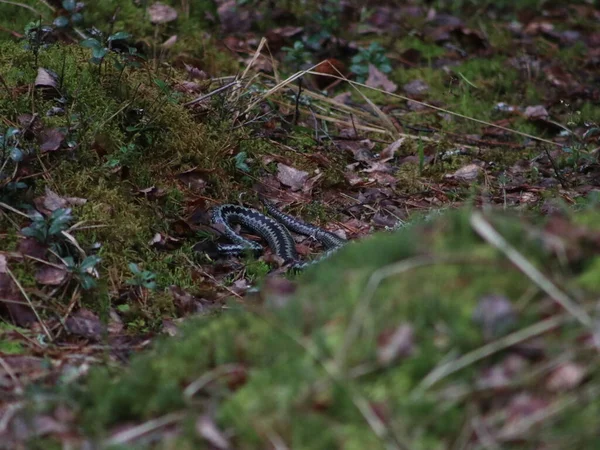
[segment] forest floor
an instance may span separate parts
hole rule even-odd
[[[586,448],[598,441],[599,387],[597,296],[600,285],[600,215],[598,211],[600,176],[600,9],[582,1],[559,7],[537,2],[406,2],[401,6],[357,6],[353,1],[287,2],[201,0],[194,2],[0,0],[0,434],[5,448],[263,448],[534,449]],[[261,196],[285,212],[352,240],[342,252],[299,275],[287,274],[281,260],[267,248],[261,257],[219,258],[207,251],[223,231],[210,225],[210,207],[228,202],[261,209]],[[297,237],[295,248],[304,260],[324,250],[313,239]]]

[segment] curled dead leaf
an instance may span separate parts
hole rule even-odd
[[[375,88],[380,88],[388,92],[395,92],[397,89],[397,85],[391,81],[388,77],[375,66],[373,64],[369,64],[369,71],[368,78],[365,83],[368,86]]]
[[[53,128],[51,129],[45,129],[40,135],[38,139],[40,143],[40,148],[41,152],[46,152],[59,150],[62,145],[65,139],[65,134],[57,128]]]
[[[549,114],[545,107],[541,105],[537,105],[535,106],[529,106],[526,108],[524,113],[525,117],[531,120],[545,120],[549,118]]]
[[[452,174],[447,174],[445,178],[452,178],[456,179],[460,181],[468,182],[476,180],[483,171],[479,165],[475,164],[469,164],[457,170]]]
[[[36,282],[43,285],[47,285],[56,286],[61,285],[67,276],[68,273],[66,269],[53,266],[44,265],[36,272],[35,276]]]
[[[105,328],[96,314],[89,310],[83,308],[78,311],[69,317],[67,319],[65,323],[66,329],[72,334],[95,340],[99,340]]]
[[[395,141],[391,144],[386,147],[380,154],[379,159],[380,162],[385,162],[389,161],[394,158],[396,151],[400,149],[405,140],[405,137],[401,137],[401,138]]]
[[[57,92],[59,83],[57,74],[51,70],[39,67],[38,70],[34,85],[36,88],[45,89],[52,89]]]
[[[292,191],[296,191],[302,189],[309,177],[309,173],[286,165],[278,162],[277,169],[278,167],[277,179],[284,185],[290,187]]]

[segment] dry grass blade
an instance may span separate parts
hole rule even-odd
[[[41,318],[33,304],[27,293],[19,281],[8,267],[6,267],[6,271],[18,288],[26,300],[29,306],[33,312],[45,333],[49,341],[53,341],[52,335],[42,319]]]
[[[583,309],[566,294],[562,291],[512,246],[486,221],[481,212],[475,212],[471,215],[470,222],[472,227],[483,239],[498,249],[533,282],[548,295],[558,303],[583,325],[594,330],[594,322],[584,309]]]
[[[563,144],[556,142],[523,132],[482,120],[471,117],[423,102],[398,94],[388,92],[378,88],[374,88],[361,83],[331,74],[322,74],[308,70],[306,73],[348,81],[354,87],[358,86],[385,94],[402,100],[409,101],[428,108],[452,115],[460,118],[505,131],[514,134],[529,138],[533,140],[550,144],[556,146],[562,146]]]
[[[526,328],[505,336],[482,347],[466,354],[455,360],[447,362],[436,368],[426,376],[414,390],[411,395],[414,397],[422,396],[425,391],[444,378],[480,360],[490,356],[500,351],[547,332],[555,328],[566,321],[570,316],[560,315],[562,316],[553,317],[537,323]]]
[[[176,412],[149,421],[129,429],[117,433],[104,442],[103,448],[109,448],[113,446],[126,444],[134,440],[139,438],[148,433],[159,429],[178,422],[182,420],[187,416],[182,412]]]
[[[26,9],[32,12],[37,16],[39,17],[43,17],[45,15],[31,6],[26,4],[4,0],[0,0],[0,3],[2,3],[19,7]]]

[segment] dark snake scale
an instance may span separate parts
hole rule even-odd
[[[348,242],[332,233],[283,213],[267,202],[263,201],[270,217],[254,209],[231,204],[226,204],[215,207],[212,211],[211,222],[221,228],[225,237],[232,243],[228,244],[217,244],[217,253],[224,255],[239,255],[249,250],[256,254],[260,254],[263,250],[262,245],[243,237],[234,230],[233,225],[238,224],[263,238],[275,254],[283,259],[285,263],[293,270],[301,270],[308,266],[326,259]],[[300,261],[290,230],[302,235],[309,236],[323,244],[327,251],[316,259],[309,262]]]

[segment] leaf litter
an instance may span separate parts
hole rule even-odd
[[[294,23],[297,13],[278,6],[271,14],[287,18],[292,25],[267,31],[270,55],[249,60],[264,72],[251,75],[271,96],[255,97],[262,111],[255,118],[242,113],[245,105],[239,105],[231,127],[246,126],[252,136],[294,142],[296,129],[310,130],[297,151],[275,146],[268,151],[277,153],[236,160],[235,183],[219,189],[215,178],[225,177],[223,167],[197,168],[198,157],[181,158],[175,172],[165,168],[171,179],[134,186],[135,195],[164,206],[173,184],[180,185],[188,218],[177,217],[169,226],[148,236],[145,243],[156,250],[175,255],[201,227],[196,223],[197,211],[220,201],[247,201],[258,191],[302,214],[308,213],[327,229],[339,229],[350,238],[364,237],[376,230],[394,227],[427,209],[461,205],[470,198],[476,203],[553,211],[540,238],[546,250],[575,266],[598,247],[597,233],[560,216],[560,207],[549,203],[547,192],[567,203],[576,203],[597,190],[597,123],[579,120],[573,111],[583,109],[582,96],[597,99],[598,33],[579,24],[572,12],[595,21],[599,12],[591,5],[571,5],[562,9],[545,5],[542,11],[519,11],[519,21],[509,20],[493,8],[479,11],[491,26],[478,27],[474,21],[419,4],[400,7],[378,6],[367,12],[364,23],[349,9],[353,42],[335,35],[341,30],[323,27],[322,34],[312,32],[310,25]],[[51,182],[30,201],[41,216],[38,236],[48,233],[46,242],[18,231],[31,224],[17,216],[17,246],[0,252],[0,291],[4,319],[27,331],[10,333],[10,339],[41,352],[28,332],[41,333],[40,325],[50,325],[63,349],[50,356],[54,368],[46,369],[38,356],[3,355],[3,386],[16,390],[34,378],[57,377],[65,360],[80,353],[94,354],[93,346],[109,340],[114,358],[120,341],[125,354],[145,346],[139,340],[155,335],[142,325],[144,313],[124,325],[132,309],[144,310],[147,293],[135,295],[117,281],[123,276],[111,271],[110,294],[140,303],[133,306],[126,302],[114,305],[106,319],[84,306],[81,288],[73,289],[72,281],[95,271],[89,266],[80,271],[68,260],[56,257],[61,232],[71,236],[65,244],[88,257],[90,249],[67,232],[66,224],[40,225],[58,210],[81,207],[100,208],[96,200],[70,196]],[[473,421],[473,440],[484,443],[489,430],[493,444],[520,441],[537,418],[550,413],[557,396],[582,387],[591,370],[587,364],[576,360],[561,361],[547,369],[544,396],[524,385],[511,389],[529,366],[546,357],[547,341],[542,340],[517,347],[480,373],[479,388],[510,392]],[[179,318],[218,311],[225,296],[243,297],[253,286],[242,265],[234,261],[215,266],[194,260],[187,266],[197,284],[193,287],[168,286],[174,317],[162,317],[163,331],[176,335]],[[25,141],[38,148],[46,166],[35,174],[31,162],[15,168],[16,180],[52,176],[52,168],[66,148],[78,128],[51,126],[41,114],[28,112],[15,116]],[[226,1],[218,2],[213,23],[218,18],[219,45],[237,50],[239,62],[246,64],[259,44],[255,29],[264,12]],[[367,62],[365,83],[374,99],[358,96],[347,63],[373,35],[386,36],[389,32],[412,38],[385,48],[385,55],[406,72],[385,73],[372,62]],[[66,443],[75,434],[73,411],[57,408],[54,412],[37,415],[26,424],[18,414],[10,421],[11,439],[16,442],[35,436],[53,436]],[[414,323],[401,323],[379,329],[375,357],[379,365],[395,365],[419,351],[421,344]],[[520,318],[512,305],[517,301],[492,293],[479,301],[472,318],[488,341],[495,342]],[[152,44],[175,51],[185,38],[177,25],[189,15],[183,3],[179,8],[154,2],[146,11],[158,40]],[[170,75],[173,87],[185,98],[204,94],[218,81],[214,64],[192,63],[188,55],[171,55],[184,61],[182,73]],[[295,41],[302,43],[309,57],[332,62],[315,66],[313,84],[329,93],[326,97],[276,71]],[[510,84],[492,86],[494,100],[480,101],[496,74],[482,76],[468,64],[493,63],[499,57],[519,75]],[[38,66],[33,86],[50,100],[68,98],[62,74]],[[195,433],[215,448],[235,447],[211,414],[202,414],[195,422]],[[296,290],[295,283],[269,276],[263,287],[273,306],[284,308]],[[577,67],[557,61],[558,53],[581,42]],[[215,103],[236,97],[225,92],[203,102],[205,111],[218,113]],[[34,269],[32,281],[23,287],[10,274],[26,270],[29,263]],[[388,404],[372,402],[371,409],[383,422],[390,421]],[[479,182],[488,191],[473,199],[468,188]],[[312,242],[303,239],[297,245],[302,256],[312,252]],[[52,311],[41,324],[36,313],[39,307]],[[52,106],[47,117],[66,114],[62,106]],[[484,122],[466,125],[453,112]],[[325,397],[315,402],[325,410],[329,400]],[[521,83],[531,87],[509,95]],[[260,262],[278,262],[268,253]],[[54,303],[62,294],[67,301],[59,306]],[[499,426],[498,413],[508,419]],[[533,140],[531,126],[541,135]],[[506,129],[518,126],[521,134]],[[240,92],[249,92],[249,82]],[[145,331],[135,332],[135,324]]]

